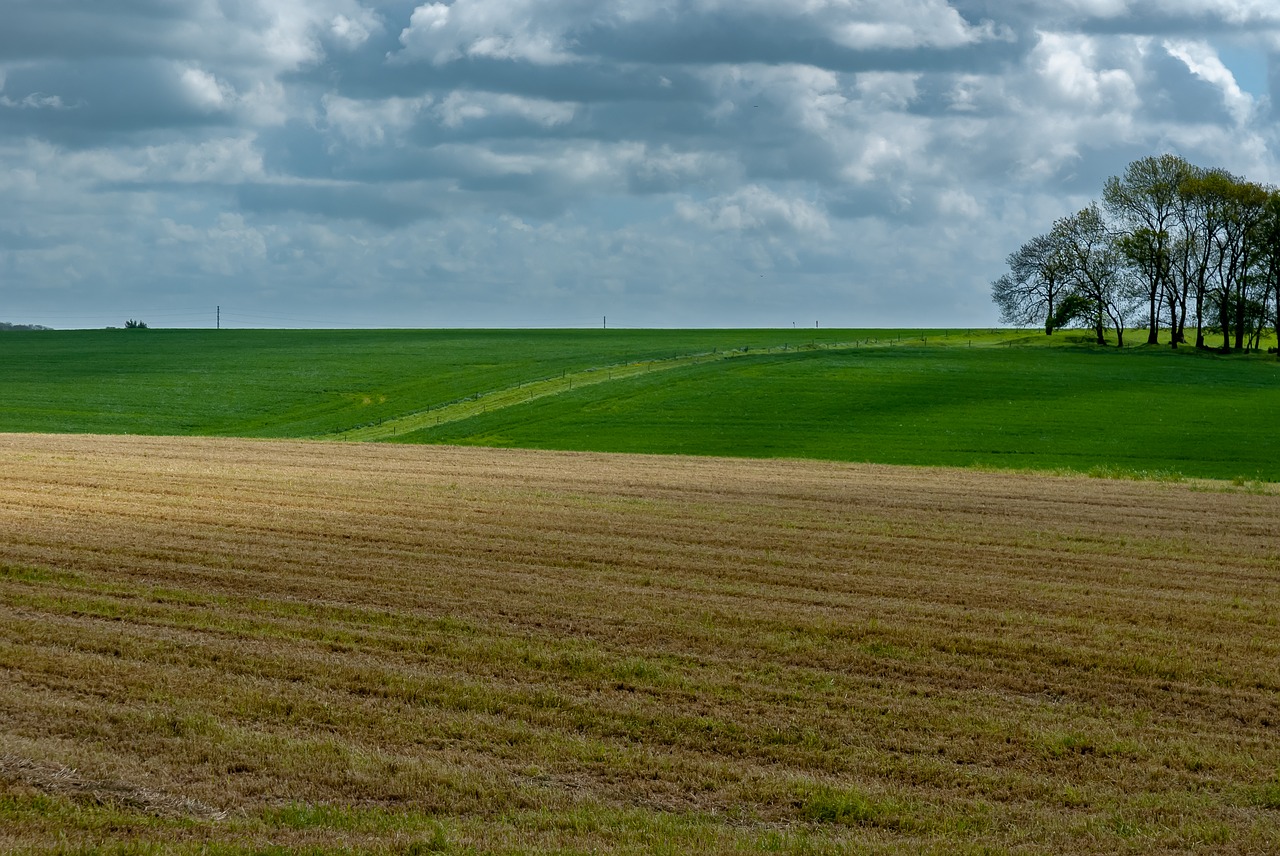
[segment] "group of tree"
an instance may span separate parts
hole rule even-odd
[[[1174,154],[1134,160],[1120,177],[1110,177],[1103,187],[1102,200],[1055,222],[1049,232],[1032,238],[1008,257],[1009,271],[994,282],[991,289],[1004,322],[1020,326],[1043,325],[1046,334],[1071,326],[1092,328],[1099,344],[1105,344],[1107,327],[1112,329],[1122,347],[1125,328],[1146,328],[1148,344],[1157,344],[1164,329],[1173,348],[1188,342],[1188,329],[1193,330],[1195,348],[1218,347],[1223,351],[1255,349],[1268,326],[1280,333],[1280,190],[1251,182],[1221,169],[1199,167]]]

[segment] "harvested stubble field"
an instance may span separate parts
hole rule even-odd
[[[230,440],[0,435],[0,850],[522,852],[1277,852],[1280,844],[1280,496],[1214,486],[842,464]]]

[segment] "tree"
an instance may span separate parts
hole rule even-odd
[[[1209,301],[1212,280],[1216,269],[1215,256],[1221,243],[1221,235],[1226,214],[1224,201],[1237,178],[1224,170],[1195,168],[1179,187],[1179,217],[1183,238],[1178,264],[1175,269],[1180,275],[1184,314],[1189,299],[1193,299],[1197,332],[1195,347],[1205,348],[1206,311]]]
[[[148,325],[143,321],[139,320],[129,319],[125,324],[125,329],[146,329]]]
[[[1076,321],[1083,321],[1091,323],[1094,316],[1092,311],[1093,302],[1078,292],[1069,291],[1058,304],[1053,321],[1055,329],[1061,329]]]
[[[1166,297],[1165,292],[1174,286],[1170,275],[1172,230],[1177,221],[1179,189],[1193,170],[1190,163],[1177,155],[1167,154],[1157,157],[1146,157],[1130,163],[1122,177],[1110,177],[1104,185],[1103,200],[1106,210],[1129,229],[1122,250],[1135,268],[1143,285],[1148,306],[1148,344],[1158,343],[1159,310]],[[1176,330],[1177,319],[1172,317],[1170,324],[1174,348],[1177,344]]]
[[[1105,344],[1105,327],[1109,321],[1116,333],[1118,346],[1123,347],[1124,329],[1136,303],[1135,283],[1119,242],[1119,236],[1110,229],[1096,203],[1074,214],[1056,221],[1053,230],[1062,244],[1067,267],[1066,272],[1073,294],[1083,302],[1095,332],[1098,345]]]
[[[1280,190],[1253,183],[1221,169],[1198,168],[1175,154],[1133,160],[1121,176],[1107,179],[1101,202],[1110,219],[1105,219],[1097,203],[1056,222],[1049,233],[1032,239],[1008,257],[1009,272],[992,283],[992,294],[1006,323],[1043,323],[1047,334],[1074,320],[1087,320],[1103,343],[1105,327],[1112,326],[1122,344],[1125,322],[1136,319],[1148,327],[1147,343],[1157,343],[1161,324],[1167,318],[1172,348],[1187,341],[1188,316],[1194,312],[1197,348],[1204,348],[1206,332],[1221,332],[1223,351],[1258,348],[1264,327],[1273,327],[1280,338]]]
[[[1214,268],[1210,299],[1216,309],[1217,320],[1223,336],[1222,351],[1232,350],[1232,332],[1236,350],[1244,348],[1246,320],[1249,302],[1252,298],[1250,273],[1255,261],[1255,245],[1251,238],[1263,219],[1269,192],[1259,185],[1232,177],[1230,181],[1219,178],[1213,189],[1221,225],[1214,235]]]
[[[1274,313],[1269,317],[1280,344],[1280,190],[1271,187],[1261,216],[1251,237],[1254,243],[1259,289],[1263,296],[1263,309],[1264,315],[1269,304]],[[1280,359],[1280,348],[1277,348],[1277,359]]]
[[[1173,243],[1167,233],[1156,233],[1145,227],[1139,227],[1130,231],[1121,231],[1116,234],[1116,246],[1135,277],[1135,282],[1141,284],[1148,303],[1146,322],[1148,329],[1148,344],[1158,344],[1159,309],[1164,307],[1167,295],[1175,290],[1170,272],[1172,266],[1171,251]],[[1170,321],[1171,346],[1177,348],[1176,317]]]
[[[1047,336],[1060,325],[1056,322],[1060,303],[1068,288],[1068,283],[1065,274],[1066,258],[1058,237],[1053,232],[1033,238],[1008,257],[1007,263],[1011,271],[992,283],[992,297],[1001,311],[1002,322],[1021,326],[1034,323],[1043,325]]]

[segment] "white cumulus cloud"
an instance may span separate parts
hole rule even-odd
[[[576,109],[575,104],[522,97],[504,93],[465,91],[458,90],[451,93],[438,107],[436,112],[445,127],[456,128],[470,121],[493,117],[516,117],[549,128],[569,122],[573,118]]]
[[[399,36],[405,59],[426,59],[438,65],[464,57],[520,60],[542,65],[557,64],[572,61],[572,56],[565,42],[565,32],[571,24],[556,3],[542,4],[533,0],[456,0],[451,5],[435,2],[417,7]]]
[[[679,201],[677,210],[685,220],[715,231],[768,233],[773,234],[780,232],[819,236],[829,234],[830,226],[825,214],[815,205],[805,199],[783,195],[760,185],[748,185],[733,193],[701,203],[685,200]]]
[[[227,83],[219,80],[213,73],[197,68],[187,68],[182,71],[179,78],[184,92],[192,104],[203,111],[210,112],[225,109],[235,100],[236,95],[234,89]]]
[[[1190,72],[1219,89],[1227,110],[1240,125],[1248,121],[1254,110],[1254,99],[1241,89],[1231,71],[1224,65],[1215,49],[1206,42],[1194,40],[1165,40],[1164,47],[1170,55],[1184,63]]]

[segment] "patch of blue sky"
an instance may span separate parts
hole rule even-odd
[[[1268,55],[1261,46],[1239,43],[1228,43],[1217,46],[1222,63],[1232,72],[1238,86],[1244,91],[1256,97],[1268,95],[1270,91],[1269,74],[1270,65]]]

